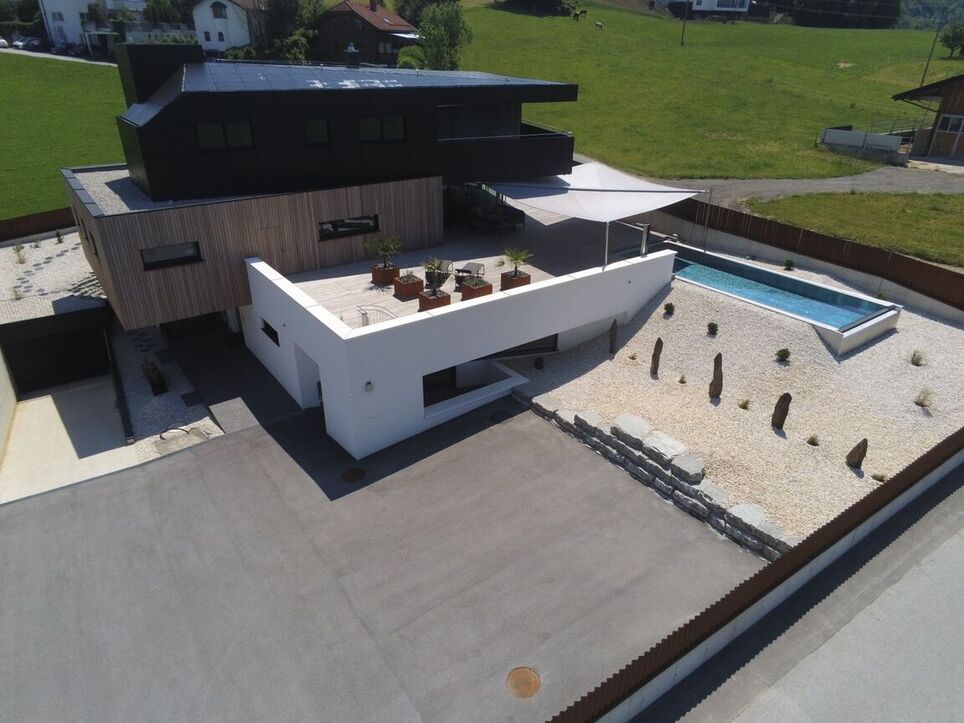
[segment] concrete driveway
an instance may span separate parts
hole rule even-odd
[[[507,399],[446,425],[447,444],[437,443],[438,429],[360,462],[364,470],[379,470],[378,481],[330,499],[305,470],[321,468],[327,454],[329,475],[344,473],[349,462],[325,445],[301,445],[297,463],[289,454],[292,419],[282,435],[253,426],[135,468],[0,507],[0,579],[4,580],[4,603],[0,608],[0,720],[196,720],[545,721],[764,564],[661,499],[579,443]],[[509,693],[505,677],[516,666],[531,666],[541,677],[541,689],[525,700]],[[300,436],[321,438],[309,414]]]

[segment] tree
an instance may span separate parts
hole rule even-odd
[[[16,16],[19,21],[27,23],[32,23],[40,21],[42,19],[38,0],[19,0],[16,5]]]
[[[264,36],[264,43],[266,47],[273,47],[277,44],[283,45],[289,42],[292,35],[299,26],[299,15],[300,5],[299,0],[266,0],[263,13]]]
[[[147,0],[143,13],[145,20],[152,24],[157,25],[163,23],[174,23],[180,21],[180,12],[170,0]]]
[[[415,69],[425,68],[427,63],[424,50],[418,45],[405,46],[399,51],[398,56],[397,67]]]
[[[327,9],[326,0],[299,0],[298,15],[298,22],[301,27],[318,30],[321,16]]]
[[[964,23],[955,23],[957,24],[948,25],[940,36],[940,43],[949,50],[949,56],[953,56],[955,50],[958,50],[960,55],[964,54]]]
[[[901,13],[901,0],[794,0],[789,12],[795,24],[818,27],[859,28],[878,28],[893,27],[897,22]]]
[[[420,26],[422,14],[427,7],[442,2],[457,2],[457,0],[396,0],[395,5],[395,12],[416,27]]]
[[[87,5],[87,17],[89,21],[93,22],[96,28],[103,28],[107,27],[107,21],[99,3],[93,2]]]
[[[428,6],[422,14],[419,32],[426,60],[426,68],[442,70],[451,70],[459,68],[461,49],[472,40],[471,30],[464,19],[461,4],[457,2],[444,2]]]
[[[302,28],[298,28],[290,35],[282,40],[277,40],[272,44],[271,55],[276,58],[288,61],[305,62],[308,58],[309,50],[316,36],[316,32]]]

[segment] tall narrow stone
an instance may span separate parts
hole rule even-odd
[[[658,377],[660,358],[663,347],[663,342],[661,338],[657,338],[652,355],[650,372],[653,377]]]
[[[714,366],[712,379],[709,386],[709,395],[710,399],[716,399],[721,396],[723,385],[722,358],[722,353],[717,353],[714,359]]]
[[[610,327],[609,334],[609,352],[611,355],[615,355],[617,350],[617,321],[614,319]]]
[[[781,395],[776,404],[771,420],[772,427],[782,430],[788,413],[790,404],[792,400],[792,395],[788,392]]]
[[[850,451],[846,457],[846,462],[848,466],[854,469],[860,469],[866,455],[868,447],[868,440],[864,438]]]

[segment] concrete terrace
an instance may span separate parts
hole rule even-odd
[[[532,283],[602,265],[605,245],[605,229],[603,224],[557,216],[519,205],[527,213],[526,228],[512,231],[490,232],[461,229],[446,232],[446,241],[441,246],[397,255],[393,261],[404,271],[410,269],[421,278],[426,278],[421,264],[432,256],[453,261],[453,271],[468,262],[481,262],[485,267],[485,278],[493,284],[493,293],[498,293],[500,274],[511,267],[498,267],[504,247],[528,248],[534,255],[524,270],[532,276]],[[351,327],[363,326],[359,306],[379,307],[398,317],[417,313],[418,299],[400,300],[394,296],[392,286],[381,287],[371,284],[370,260],[291,275],[289,280]],[[641,238],[640,231],[613,224],[610,231],[610,262],[617,261],[638,254]],[[460,302],[461,294],[455,291],[454,277],[450,277],[441,288],[450,294],[452,305]],[[371,323],[376,323],[388,317],[377,309],[370,314]]]
[[[317,416],[307,415],[239,431],[135,468],[0,507],[0,576],[5,582],[0,618],[5,664],[0,667],[0,720],[241,720],[542,721],[552,716],[764,564],[700,524],[538,417],[506,399],[364,460],[365,481],[347,485],[341,473],[357,464],[320,433]],[[532,666],[542,678],[541,689],[532,698],[514,698],[505,677],[516,666]]]

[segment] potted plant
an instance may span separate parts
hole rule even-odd
[[[493,290],[492,284],[480,276],[470,275],[463,279],[461,285],[461,299],[464,301],[480,297],[491,294]]]
[[[399,276],[400,270],[398,266],[391,262],[391,257],[399,253],[401,246],[399,240],[394,237],[380,237],[367,244],[368,251],[381,259],[371,267],[372,283],[378,285],[387,285],[392,284],[394,279]]]
[[[410,270],[406,270],[406,272],[393,280],[394,291],[394,295],[401,299],[408,299],[417,296],[424,288],[424,281],[416,275]]]
[[[530,284],[531,278],[528,273],[520,271],[520,266],[525,266],[532,255],[530,251],[522,249],[506,248],[504,251],[504,258],[498,262],[498,266],[512,265],[513,270],[501,273],[500,290],[507,290]]]
[[[151,360],[145,360],[141,366],[151,388],[152,392],[155,396],[166,393],[168,389],[166,382],[158,366]]]
[[[451,300],[449,294],[438,287],[444,278],[444,262],[437,258],[431,258],[423,264],[429,286],[427,290],[418,293],[419,303],[419,311],[427,310],[449,305]]]

